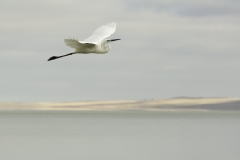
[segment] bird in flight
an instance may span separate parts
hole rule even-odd
[[[53,56],[48,59],[48,61],[54,60],[60,58],[71,55],[76,54],[87,54],[91,53],[102,54],[106,53],[111,50],[110,43],[114,41],[121,40],[119,39],[105,39],[115,32],[116,28],[116,23],[110,23],[100,27],[93,32],[92,35],[83,41],[78,41],[76,38],[64,39],[65,44],[70,47],[75,49],[75,51],[71,53],[65,55],[59,56]]]

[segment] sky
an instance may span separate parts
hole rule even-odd
[[[56,102],[102,100],[132,100],[161,99],[185,96],[192,97],[240,97],[240,44],[240,0],[234,0],[142,0],[103,0],[99,1],[91,0],[84,1],[74,0],[23,0],[19,1],[11,0],[0,0],[0,22],[1,20],[0,31],[0,101],[39,102]],[[117,22],[116,32],[109,38],[121,38],[121,40],[112,43],[110,52],[106,54],[100,54],[74,55],[48,62],[47,59],[52,56],[58,56],[74,51],[63,43],[64,38],[76,37],[80,40],[84,40],[96,29],[100,26],[111,22]]]

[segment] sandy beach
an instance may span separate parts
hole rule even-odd
[[[83,111],[90,110],[88,111],[95,110],[181,110],[185,109],[190,110],[194,109],[195,110],[240,110],[240,98],[172,98],[174,99],[152,100],[142,100],[136,101],[138,100],[118,101],[91,101],[69,102],[0,102],[0,110],[85,110]]]

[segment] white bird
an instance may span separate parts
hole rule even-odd
[[[100,27],[93,32],[92,35],[83,41],[78,41],[76,38],[64,39],[65,44],[70,47],[75,49],[75,51],[71,53],[65,55],[59,56],[53,56],[48,59],[48,61],[54,60],[63,57],[68,56],[74,54],[87,54],[91,53],[102,54],[106,53],[111,50],[110,43],[114,41],[121,40],[119,39],[105,39],[115,32],[116,28],[116,23],[110,23]]]

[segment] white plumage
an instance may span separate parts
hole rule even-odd
[[[115,32],[116,28],[116,23],[113,22],[102,26],[95,30],[90,37],[89,37],[83,41],[78,41],[76,38],[64,39],[65,44],[70,47],[75,49],[75,51],[71,53],[61,56],[54,56],[49,58],[48,61],[50,61],[59,58],[74,54],[78,53],[82,54],[95,53],[100,54],[107,53],[111,48],[109,43],[121,39],[105,39]]]
[[[85,40],[83,41],[87,43],[92,43],[97,44],[101,42],[102,40],[108,37],[115,32],[116,28],[116,23],[110,23],[106,25],[104,25],[95,30],[90,37],[89,37]]]

